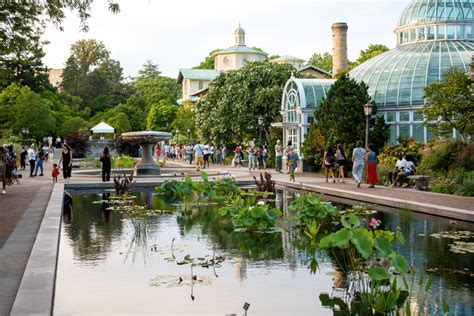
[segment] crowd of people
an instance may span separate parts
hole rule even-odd
[[[54,158],[55,152],[59,149],[55,147],[61,148],[59,163],[52,164],[52,169],[51,174],[53,182],[57,182],[58,175],[60,174],[60,168],[61,166],[65,181],[68,182],[71,176],[72,164],[72,149],[66,144],[59,143],[55,144],[51,141],[48,143],[41,143],[28,145],[22,145],[18,150],[18,155],[13,145],[0,146],[0,181],[2,181],[2,188],[1,193],[6,195],[6,187],[14,183],[19,183],[23,175],[18,171],[25,170],[29,166],[29,177],[44,176],[45,163],[52,163]],[[17,162],[19,156],[19,167]]]
[[[203,144],[199,140],[194,144],[181,145],[165,143],[163,147],[157,145],[155,153],[157,157],[178,161],[185,161],[191,165],[194,161],[198,170],[209,168],[210,164],[225,165],[229,163],[233,168],[240,168],[247,164],[249,170],[267,170],[269,154],[267,145],[256,146],[254,141],[250,142],[246,148],[241,143],[234,148],[232,160],[228,161],[229,151],[226,146],[216,145],[209,143]],[[345,169],[352,165],[352,172],[357,188],[361,186],[364,178],[369,188],[374,188],[378,181],[377,168],[378,161],[373,145],[369,144],[367,148],[363,148],[362,142],[358,141],[352,152],[351,163],[348,158],[342,144],[330,145],[325,150],[321,164],[324,170],[325,182],[338,182],[345,183]],[[47,143],[20,147],[19,154],[20,170],[25,170],[29,165],[29,177],[44,176],[44,163],[53,162],[56,147],[62,148],[60,153],[59,162],[52,165],[52,174],[53,182],[57,182],[61,171],[66,182],[70,180],[73,160],[72,149],[66,144],[55,144],[51,142]],[[291,181],[295,181],[295,173],[300,163],[300,156],[290,140],[285,148],[279,139],[274,147],[275,171],[279,173],[286,172],[289,176]],[[2,180],[2,194],[6,194],[6,186],[18,182],[22,175],[18,173],[17,160],[17,154],[12,145],[8,146],[0,146],[0,180]],[[397,161],[394,170],[389,172],[388,177],[391,187],[398,186],[407,186],[407,177],[415,174],[416,170],[413,157],[396,153]],[[112,158],[108,146],[99,154],[102,167],[102,182],[110,181]],[[286,170],[283,170],[283,162],[285,156]]]

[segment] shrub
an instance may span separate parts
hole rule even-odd
[[[89,139],[90,138],[86,135],[78,134],[71,134],[65,137],[65,142],[71,147],[74,159],[75,158],[83,158],[86,156],[86,152],[89,145],[88,141]]]
[[[447,176],[449,171],[455,167],[455,165],[458,161],[459,151],[462,145],[458,144],[453,140],[447,141],[443,141],[435,140],[430,142],[423,156],[423,159],[420,165],[420,167],[422,170],[436,174],[441,173],[445,176]]]
[[[422,160],[423,154],[423,144],[417,141],[413,138],[401,138],[398,145],[386,145],[382,151],[378,156],[379,162],[382,165],[394,167],[396,163],[397,159],[396,154],[398,152],[402,153],[403,155],[408,154],[414,158],[415,164],[419,164]]]
[[[121,155],[116,158],[113,158],[112,161],[112,165],[117,168],[133,168],[135,165],[135,161],[133,157],[128,156],[124,155]]]
[[[313,167],[318,171],[321,167],[321,163],[324,155],[325,147],[325,140],[321,129],[316,126],[317,125],[312,123],[305,137],[305,141],[302,145],[301,148],[304,155],[305,161],[307,163]]]
[[[378,180],[379,180],[378,184],[383,185],[387,185],[389,184],[388,175],[389,172],[393,171],[394,167],[394,165],[392,166],[388,165],[378,164],[377,166]]]

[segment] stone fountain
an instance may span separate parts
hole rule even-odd
[[[159,166],[153,159],[152,151],[153,149],[153,145],[161,141],[168,140],[172,138],[172,134],[167,132],[145,131],[141,131],[139,132],[129,132],[121,134],[122,139],[127,142],[135,143],[140,145],[142,149],[142,157],[140,162],[136,165],[134,175],[137,176],[153,176],[160,175],[161,171]]]

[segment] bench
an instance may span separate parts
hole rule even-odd
[[[424,191],[428,191],[429,189],[429,182],[431,178],[430,176],[420,175],[413,175],[407,177],[408,179],[416,181],[415,182],[415,188],[418,190]]]

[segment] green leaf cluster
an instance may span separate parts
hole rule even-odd
[[[224,144],[239,143],[243,141],[258,138],[258,115],[264,115],[263,135],[266,135],[272,122],[278,120],[283,89],[284,85],[294,70],[293,66],[266,62],[250,62],[240,69],[220,73],[212,82],[209,87],[209,93],[204,99],[195,105],[196,123],[199,127],[199,136],[201,140]]]

